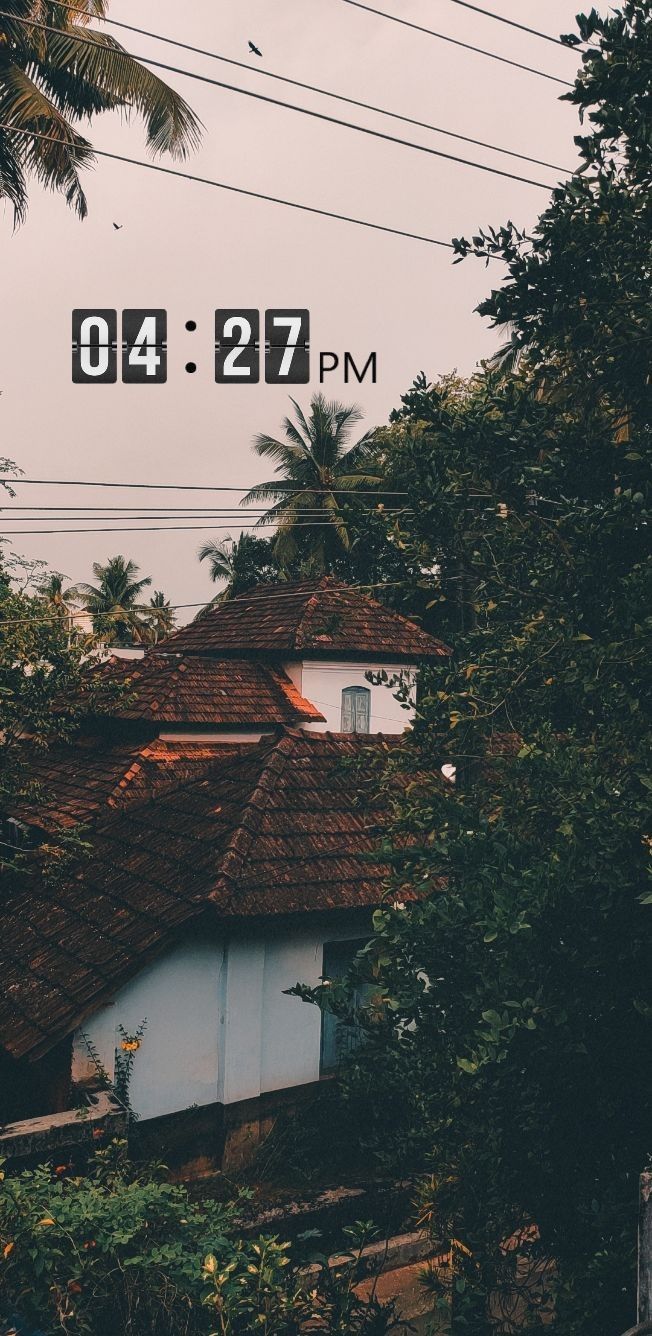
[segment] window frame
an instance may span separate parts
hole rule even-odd
[[[341,694],[341,723],[340,731],[344,734],[359,734],[363,735],[371,733],[371,690],[367,687],[357,684],[352,684],[343,688]],[[365,727],[357,727],[361,713],[364,717]],[[364,701],[365,710],[359,711],[358,707]],[[346,727],[347,717],[351,721],[352,727]]]

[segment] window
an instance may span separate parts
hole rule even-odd
[[[29,827],[21,821],[13,817],[9,817],[1,820],[0,825],[3,838],[3,843],[17,851],[29,849],[31,844],[30,833]]]
[[[321,1074],[329,1073],[336,1069],[340,1063],[344,1059],[359,1046],[362,1041],[361,1030],[355,1025],[348,1025],[329,1012],[322,1012],[321,1048]],[[357,954],[365,944],[366,938],[324,943],[322,973],[323,979],[335,981],[346,975]],[[356,988],[353,996],[356,1007],[366,1001],[371,989],[371,985],[359,984]]]
[[[370,689],[359,686],[349,686],[342,691],[342,701],[341,732],[346,733],[370,733]]]

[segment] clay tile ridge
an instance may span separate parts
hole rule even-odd
[[[220,873],[207,899],[221,909],[232,907],[235,887],[260,830],[262,819],[280,777],[291,759],[296,743],[303,735],[297,731],[288,731],[279,742],[271,746],[263,760],[261,771],[245,805],[238,825],[229,839],[227,849],[221,861]],[[224,904],[221,894],[226,894],[230,903]]]
[[[302,695],[289,676],[281,670],[267,664],[265,671],[273,689],[285,708],[289,705],[292,709],[296,717],[302,720],[325,722],[325,717],[314,704]]]

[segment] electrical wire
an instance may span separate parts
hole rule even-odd
[[[93,154],[104,158],[202,184],[250,198],[254,198],[318,216],[333,219],[387,234],[404,238],[451,250],[455,249],[452,243],[366,220],[270,195],[175,169],[114,153],[93,147]],[[53,143],[61,149],[62,139],[38,132],[23,129],[0,121],[0,129]],[[75,152],[75,144],[65,144],[68,151]]]
[[[165,525],[145,528],[141,526],[111,527],[86,527],[62,529],[22,529],[4,530],[0,538],[12,538],[16,536],[35,535],[71,534],[115,532],[126,533],[146,533],[219,529],[226,529],[235,525],[233,520],[230,524],[222,522],[209,522],[204,524],[194,525]],[[318,528],[325,527],[332,528],[339,520],[328,521],[311,521],[304,523],[292,524],[292,528]],[[249,524],[238,522],[241,530],[269,528],[277,528],[277,521],[262,522],[256,521]],[[346,523],[345,517],[341,517],[341,523]]]
[[[384,131],[358,125],[323,112],[287,102],[256,91],[242,88],[208,76],[131,52],[125,52],[124,55],[143,64],[204,83],[217,88],[337,126],[401,147],[407,148],[452,162],[548,191],[554,187],[540,181],[458,156],[436,148],[388,134]],[[97,48],[103,46],[94,39],[85,38],[45,23],[16,18],[0,8],[0,18],[12,18],[22,24],[59,35],[70,37],[73,41]]]
[[[533,28],[514,20],[487,10],[466,0],[448,0],[450,2],[477,13],[485,17],[499,22],[539,38],[560,46],[567,51],[572,52],[578,48],[565,44],[560,38]],[[85,11],[75,11],[80,13]]]
[[[537,68],[526,65],[512,59],[473,45],[386,12],[375,8],[359,0],[341,0],[346,4],[389,20],[432,37],[454,45],[463,49],[472,51],[495,60],[501,63],[514,67],[567,87],[574,87],[571,82]]]
[[[0,510],[0,521],[32,523],[43,522],[47,519],[51,522],[89,521],[103,519],[108,521],[127,520],[166,520],[193,519],[222,520],[235,522],[241,519],[254,520],[266,516],[269,512],[269,507],[265,509],[251,509],[235,511],[214,511],[208,508],[201,508],[198,512],[194,510],[177,512],[166,511],[159,513],[151,510],[135,513],[131,507],[122,514],[105,513],[104,508],[91,508],[91,514],[78,514],[80,508],[73,508],[77,513],[63,514],[14,515],[14,511],[21,510],[21,507],[8,507],[4,510]],[[406,507],[396,507],[388,508],[376,506],[366,512],[393,516],[413,513],[411,509]],[[308,506],[296,507],[305,518],[324,517],[328,512],[324,507]],[[45,507],[40,510],[50,511],[55,508]]]
[[[22,618],[8,618],[0,619],[0,626],[11,625],[33,625],[57,623],[67,618],[85,614],[87,610],[83,608],[73,608],[68,612],[53,613],[49,616],[41,618],[26,617]],[[346,592],[352,590],[363,593],[377,589],[402,588],[402,581],[381,581],[364,584],[346,584]],[[252,591],[237,596],[228,602],[231,609],[237,604],[250,604],[257,599],[268,596],[269,586],[260,585],[258,594]],[[212,606],[211,601],[205,599],[198,602],[189,602],[176,605],[165,604],[167,611],[178,611]],[[274,601],[295,599],[299,596],[295,590],[290,593],[273,593]],[[156,609],[150,605],[133,605],[130,611],[152,614]],[[95,615],[109,618],[111,613],[100,613]],[[298,583],[312,583],[302,581]]]
[[[509,156],[570,175],[571,170],[535,157],[484,141],[438,126],[341,94],[249,64],[200,47],[105,16],[97,16],[102,22],[183,50],[225,63],[254,74],[277,81],[394,119]],[[87,16],[89,12],[67,4],[68,11]],[[549,38],[553,42],[559,39]]]
[[[190,490],[245,493],[251,491],[252,484],[243,487],[194,484],[179,484],[142,482],[123,482],[117,481],[65,479],[35,479],[20,477],[12,477],[7,479],[12,485],[73,486],[157,490]],[[311,487],[306,489],[310,495],[324,494],[345,495],[351,496],[352,492],[357,496],[408,496],[408,491],[388,491],[379,487],[373,490],[325,488],[322,489]],[[278,487],[279,492],[285,493],[290,490],[284,483],[271,484]],[[302,495],[298,488],[294,495]]]

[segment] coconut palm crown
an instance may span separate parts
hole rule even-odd
[[[277,479],[258,484],[244,497],[243,505],[270,500],[274,502],[258,524],[276,522],[278,527],[274,546],[275,554],[281,563],[291,560],[301,547],[322,569],[327,565],[329,556],[349,549],[350,542],[343,502],[348,492],[353,495],[357,489],[378,487],[380,480],[378,474],[370,468],[374,433],[368,432],[352,445],[348,444],[352,429],[362,418],[361,408],[328,401],[320,392],[312,397],[308,418],[295,401],[291,399],[296,421],[288,417],[283,421],[284,440],[260,433],[253,442],[258,455],[277,461]]]
[[[104,17],[108,0],[79,0],[75,8],[50,0],[3,0],[0,22],[0,196],[12,202],[16,224],[25,218],[28,202],[28,179],[33,176],[42,186],[61,191],[80,217],[86,216],[87,206],[79,172],[94,163],[92,146],[75,127],[76,121],[90,120],[101,112],[118,110],[127,118],[133,110],[144,118],[149,149],[155,154],[167,153],[182,159],[199,143],[200,125],[188,104],[153,73],[126,52],[112,36],[89,27],[90,19]]]
[[[110,643],[121,647],[146,640],[147,619],[143,617],[144,608],[139,603],[139,597],[144,589],[152,583],[150,576],[138,579],[139,568],[133,561],[119,555],[108,559],[105,565],[99,562],[93,563],[92,569],[98,585],[79,583],[74,592],[91,616],[95,633],[104,636]]]
[[[282,577],[274,557],[273,546],[269,539],[259,538],[251,534],[241,533],[236,541],[227,536],[223,541],[210,539],[201,544],[197,553],[199,562],[208,562],[210,577],[213,582],[224,582],[224,588],[216,595],[211,604],[227,601],[245,592],[254,585],[278,581]]]

